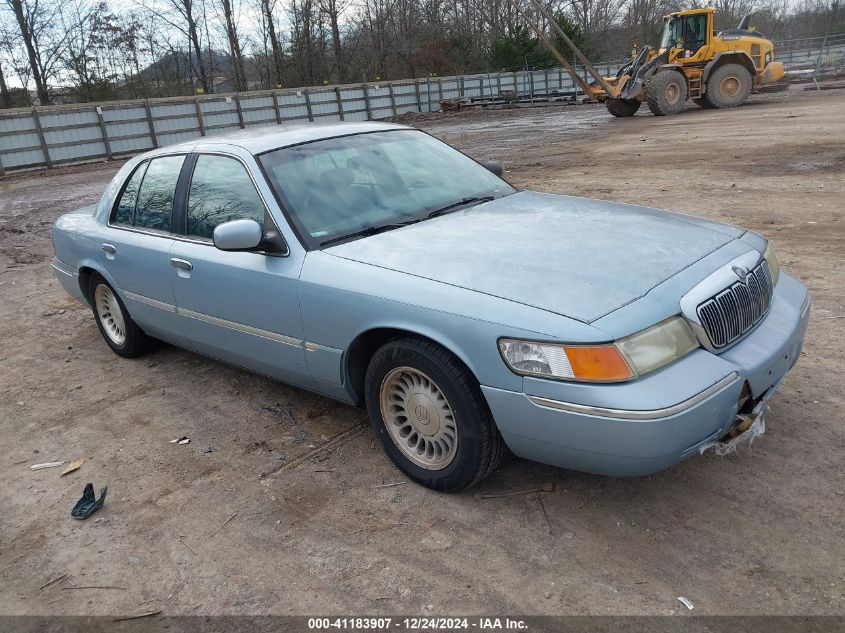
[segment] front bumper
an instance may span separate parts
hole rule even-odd
[[[697,452],[699,448],[725,435],[736,419],[741,395],[745,386],[753,399],[770,395],[799,357],[809,317],[809,298],[805,286],[783,273],[775,290],[769,313],[753,331],[730,349],[719,355],[700,349],[660,370],[630,383],[599,385],[524,378],[522,393],[482,386],[494,418],[508,447],[520,457],[570,469],[615,476],[639,476],[661,471]]]

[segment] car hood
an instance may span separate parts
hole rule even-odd
[[[539,308],[589,323],[645,295],[651,289],[744,233],[741,229],[672,212],[584,198],[528,192],[519,192],[475,207],[326,249],[331,255],[442,282]]]

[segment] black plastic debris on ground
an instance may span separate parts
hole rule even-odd
[[[285,409],[277,405],[265,404],[262,408],[280,417],[284,421],[292,424],[296,424],[296,420],[294,415],[289,409]]]
[[[95,499],[94,488],[92,483],[88,483],[85,488],[82,496],[71,511],[71,516],[78,519],[83,520],[87,518],[103,506],[106,497],[107,487],[104,487],[101,491],[99,499]]]

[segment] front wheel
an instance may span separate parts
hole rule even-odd
[[[679,72],[671,70],[659,72],[649,79],[645,87],[645,94],[649,109],[655,116],[661,116],[677,114],[683,109],[687,98],[687,87],[685,77]]]
[[[103,338],[113,352],[122,357],[133,358],[142,355],[151,348],[152,340],[133,321],[122,301],[114,290],[102,276],[96,273],[91,276],[89,284],[89,296],[94,316],[99,330]]]
[[[381,441],[386,453],[398,468],[416,482],[438,491],[455,491],[474,485],[496,468],[506,450],[476,380],[461,362],[446,350],[430,342],[415,338],[400,338],[388,342],[376,352],[370,362],[365,379],[365,398],[372,428]]]

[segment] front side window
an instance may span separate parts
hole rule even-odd
[[[113,222],[119,224],[132,225],[137,201],[138,193],[148,163],[144,162],[133,172],[126,185],[115,209],[114,213]]]
[[[171,218],[173,207],[176,187],[185,157],[181,155],[156,158],[151,160],[141,183],[135,211],[134,226],[161,231],[171,231]]]
[[[199,155],[193,173],[188,199],[187,218],[187,235],[211,239],[215,226],[228,221],[238,219],[252,219],[263,225],[265,209],[252,181],[243,164],[233,158],[216,155]]]
[[[332,138],[276,150],[261,155],[259,159],[271,185],[285,204],[293,221],[312,248],[332,242],[347,235],[400,222],[422,221],[433,211],[476,197],[498,197],[515,192],[511,186],[465,155],[425,133],[413,130],[396,130]]]

